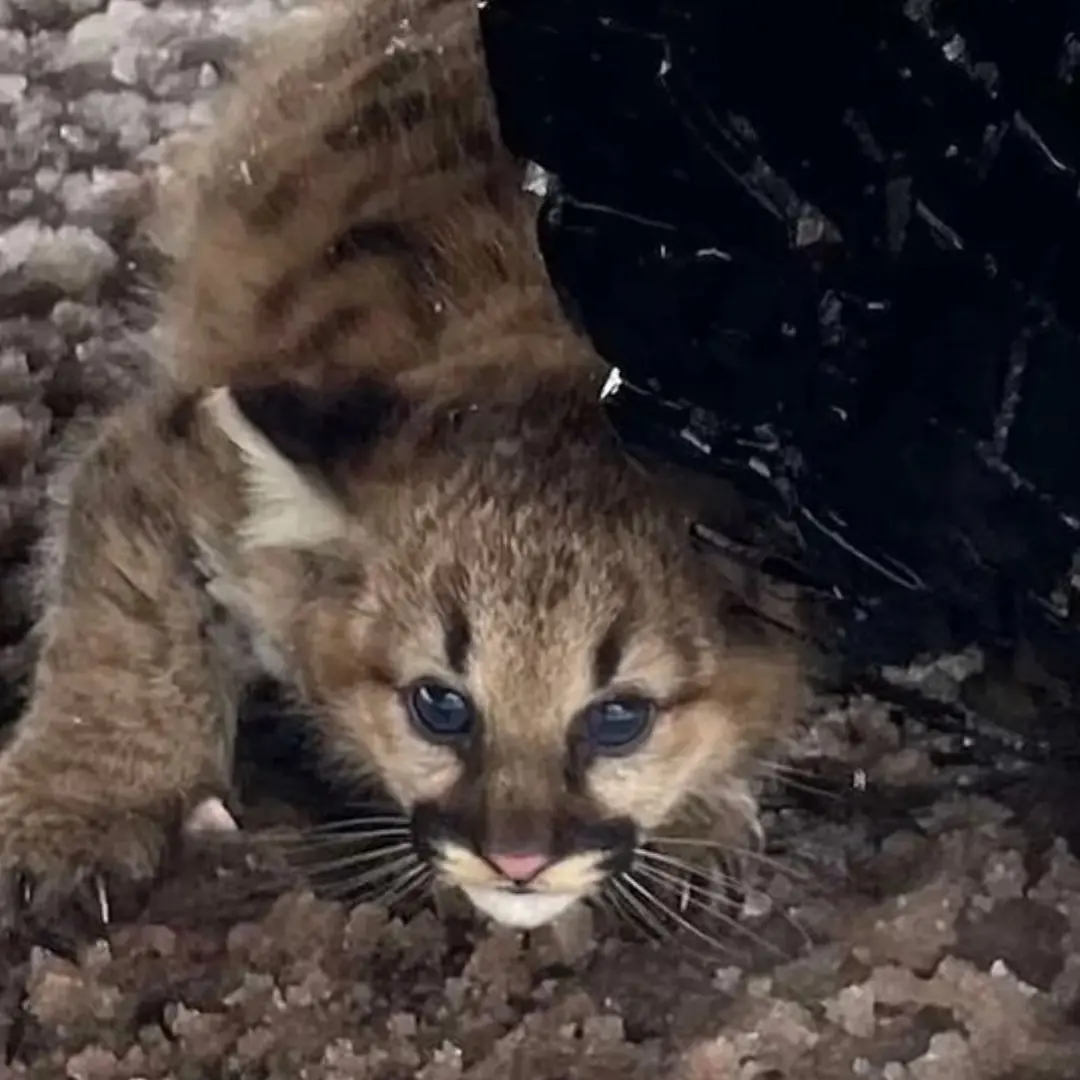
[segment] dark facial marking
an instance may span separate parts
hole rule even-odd
[[[631,819],[623,817],[605,819],[579,826],[572,839],[572,848],[576,850],[600,850],[607,853],[601,867],[610,873],[618,873],[629,869],[637,839],[637,829]]]
[[[172,404],[162,418],[161,425],[161,431],[167,441],[182,441],[188,437],[195,419],[199,394],[194,392],[184,394]]]
[[[407,412],[407,404],[396,391],[375,379],[364,378],[338,391],[317,391],[295,384],[281,383],[259,387],[233,387],[232,394],[238,409],[281,453],[295,464],[328,473],[338,464],[355,460],[384,434],[402,422]]]
[[[603,690],[609,685],[619,669],[627,642],[628,627],[626,617],[621,614],[611,625],[597,646],[593,659],[593,682],[595,691]]]
[[[333,309],[320,321],[303,336],[302,352],[323,355],[330,353],[335,345],[343,338],[351,334],[369,317],[370,310],[362,304],[357,303]]]
[[[467,574],[460,564],[448,563],[436,568],[431,583],[432,595],[444,632],[444,652],[447,663],[456,674],[464,676],[467,670],[469,653],[472,642],[472,630],[462,602],[468,590]]]
[[[467,668],[469,651],[471,643],[471,629],[465,613],[459,605],[455,604],[449,609],[444,625],[444,645],[447,662],[452,670],[460,675],[464,675]]]

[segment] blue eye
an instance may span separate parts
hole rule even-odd
[[[468,735],[474,726],[476,716],[475,707],[468,697],[458,691],[434,681],[422,681],[413,685],[408,692],[407,704],[410,717],[421,734],[433,741],[450,741]]]
[[[656,711],[654,703],[646,699],[628,697],[597,702],[587,709],[585,715],[585,731],[589,744],[598,752],[613,755],[627,753],[636,748],[649,732]]]

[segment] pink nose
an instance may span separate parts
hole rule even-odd
[[[521,852],[497,853],[489,855],[489,861],[505,876],[511,880],[519,883],[527,881],[536,876],[549,862],[549,858],[545,855],[539,853]]]

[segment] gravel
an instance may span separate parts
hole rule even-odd
[[[609,912],[584,913],[527,937],[478,925],[452,898],[405,913],[314,895],[249,866],[258,858],[208,860],[196,853],[166,886],[144,918],[69,958],[38,948],[21,971],[0,972],[0,1028],[11,1057],[0,1076],[92,1080],[119,1078],[300,1077],[322,1080],[573,1078],[964,1080],[977,1077],[1046,1080],[1077,1076],[1080,995],[1080,864],[1059,827],[1071,785],[1050,784],[1036,766],[1012,770],[1009,782],[963,738],[870,697],[822,696],[793,750],[796,768],[779,770],[768,788],[769,855],[751,859],[749,901],[720,948],[688,934],[633,933]],[[0,717],[11,718],[29,664],[27,560],[38,535],[45,481],[60,449],[79,425],[120,401],[147,377],[139,335],[150,324],[145,290],[155,268],[133,225],[178,136],[208,119],[206,100],[241,38],[280,10],[268,1],[0,0],[0,614]],[[947,702],[978,664],[913,666],[905,681]]]

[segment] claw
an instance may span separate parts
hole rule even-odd
[[[100,877],[95,880],[96,894],[102,925],[107,927],[110,923],[111,919],[111,909],[107,891],[104,882]]]
[[[184,825],[184,832],[189,835],[208,833],[223,833],[239,831],[239,825],[219,797],[212,797],[204,800],[191,811]]]

